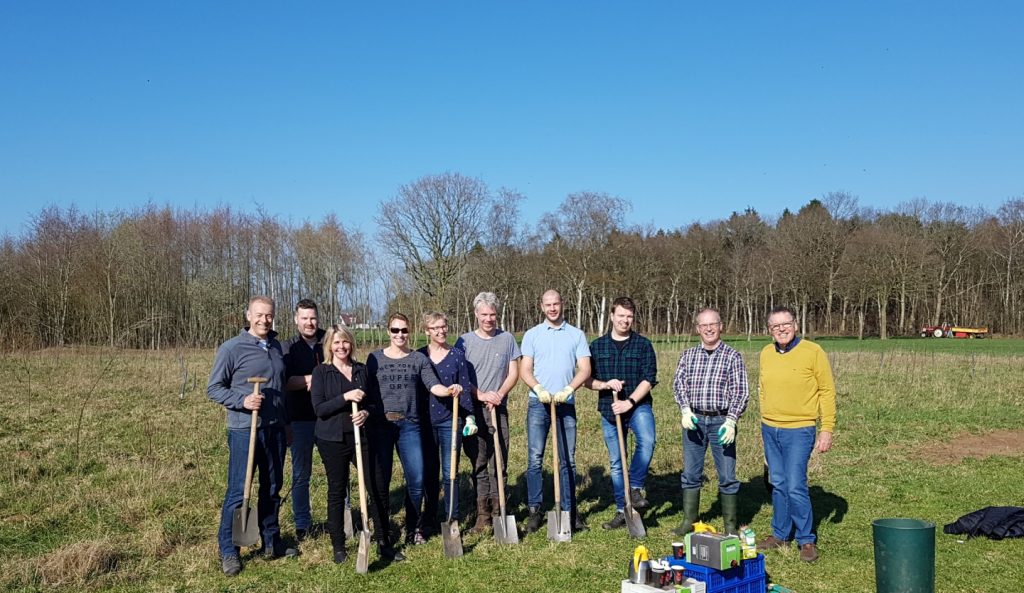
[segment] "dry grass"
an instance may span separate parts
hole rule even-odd
[[[362,580],[330,563],[330,543],[325,535],[304,543],[299,561],[269,563],[249,557],[241,579],[227,582],[218,571],[214,538],[224,487],[226,452],[222,409],[208,401],[203,390],[214,353],[204,350],[185,353],[188,366],[201,380],[180,399],[180,370],[176,352],[111,351],[104,349],[68,349],[13,354],[0,359],[0,459],[0,591],[184,591],[234,588],[272,591],[353,589],[404,591],[451,590],[455,581],[467,592],[518,590],[528,581],[539,591],[559,589],[608,590],[620,575],[629,542],[598,527],[613,511],[608,494],[607,457],[591,394],[580,394],[577,463],[582,475],[580,507],[593,529],[557,549],[534,535],[514,549],[498,548],[487,538],[466,538],[467,557],[455,563],[446,562],[435,542],[410,551],[410,563],[373,572]],[[950,473],[912,458],[908,453],[965,431],[976,434],[1024,425],[1024,357],[865,350],[830,353],[839,384],[839,420],[834,451],[811,461],[812,493],[829,518],[819,527],[825,556],[813,571],[784,556],[769,558],[769,569],[782,583],[802,591],[860,589],[871,583],[870,519],[885,515],[920,516],[943,522],[986,504],[1019,504],[1019,460],[1003,457],[966,460]],[[645,517],[653,549],[672,541],[669,531],[679,522],[678,475],[682,464],[677,409],[671,397],[672,375],[679,351],[659,350],[660,383],[654,394],[659,437],[648,490],[654,506]],[[746,356],[754,398],[740,426],[738,474],[743,483],[741,509],[756,530],[765,530],[771,513],[760,483],[762,453],[756,418],[757,344],[736,343]],[[1008,576],[975,568],[988,557],[1006,563],[1024,553],[1024,541],[990,547],[982,540],[963,550],[940,546],[938,573],[951,591],[1014,590]],[[521,387],[512,397],[511,508],[523,520],[522,469],[525,465],[525,408]],[[324,519],[325,476],[317,461],[313,478],[314,519]],[[709,483],[702,505],[706,520],[717,522],[713,464],[708,462]],[[281,510],[285,535],[293,530],[290,505]],[[461,580],[466,571],[491,575],[480,582]],[[397,468],[392,490],[397,494],[402,478]]]
[[[102,575],[116,571],[122,555],[111,541],[107,539],[75,542],[40,557],[36,564],[36,571],[41,583],[45,586],[82,585]]]

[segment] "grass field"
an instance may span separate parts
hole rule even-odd
[[[439,538],[407,552],[409,562],[391,566],[371,565],[371,575],[355,576],[352,563],[334,566],[326,533],[304,543],[300,559],[269,562],[249,556],[242,576],[227,580],[219,571],[214,537],[225,480],[226,449],[222,409],[206,399],[204,387],[213,351],[161,352],[66,349],[5,354],[0,361],[0,468],[0,589],[11,591],[467,591],[617,591],[633,547],[624,530],[605,532],[599,528],[614,512],[604,446],[591,393],[579,395],[580,509],[592,528],[566,544],[551,544],[538,532],[516,547],[497,547],[490,537],[465,537],[466,556],[454,561],[444,559]],[[812,459],[811,487],[822,558],[812,566],[800,562],[795,551],[768,553],[766,568],[775,581],[798,591],[873,591],[872,519],[884,517],[915,517],[934,521],[938,527],[936,556],[937,591],[1019,591],[1024,541],[959,540],[941,533],[942,525],[983,506],[1022,504],[1020,448],[989,456],[984,435],[1000,429],[1019,436],[1024,424],[1024,340],[858,340],[826,339],[839,390],[839,420],[833,452]],[[671,397],[671,379],[681,343],[659,343],[660,384],[654,391],[659,439],[648,485],[647,544],[655,553],[668,554],[672,530],[681,518],[678,475],[682,465],[677,409]],[[762,460],[756,396],[739,424],[740,519],[766,534],[772,508],[761,478]],[[521,386],[512,396],[511,504],[521,522],[524,517],[525,411]],[[316,457],[313,482],[314,520],[324,521],[326,480]],[[708,459],[711,481],[703,487],[703,518],[719,525],[713,466]],[[752,386],[758,375],[756,352],[765,340],[730,340],[745,353]],[[194,378],[181,398],[180,353]],[[286,537],[294,532],[289,504],[281,512]],[[464,509],[471,507],[469,488],[464,486]],[[399,497],[400,474],[395,475],[393,496]]]

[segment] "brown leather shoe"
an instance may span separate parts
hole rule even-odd
[[[769,535],[755,546],[758,551],[764,551],[787,547],[790,543],[789,541],[781,540],[771,535]]]
[[[815,543],[807,543],[800,546],[800,552],[799,556],[801,561],[808,562],[815,562],[819,557],[818,551]]]

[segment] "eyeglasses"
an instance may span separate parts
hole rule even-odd
[[[789,330],[795,327],[795,322],[792,321],[771,325],[770,324],[769,329],[772,333]]]
[[[699,324],[696,326],[699,331],[702,331],[715,328],[721,326],[721,322],[714,322],[716,323],[703,324]]]
[[[447,332],[448,330],[448,326],[446,325],[441,325],[443,326],[433,327],[428,327],[427,329],[428,331],[437,332]]]
[[[402,334],[404,335],[409,333],[409,328],[390,327],[389,330],[391,334]]]

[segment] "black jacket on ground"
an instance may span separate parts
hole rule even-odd
[[[962,516],[956,521],[944,526],[943,531],[947,534],[965,534],[971,537],[981,535],[994,539],[999,539],[1024,536],[1024,508],[1008,506],[1001,507],[991,506]]]

